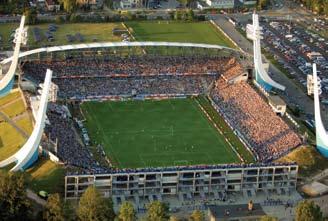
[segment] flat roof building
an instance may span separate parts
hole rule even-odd
[[[234,0],[206,0],[206,3],[210,6],[208,7],[217,8],[224,8],[222,9],[229,8],[234,8],[234,4],[235,4]]]
[[[274,112],[283,116],[285,114],[286,110],[286,104],[284,100],[278,96],[276,95],[270,95],[268,98],[269,104],[272,108]]]
[[[261,217],[266,215],[266,214],[263,210],[260,204],[257,203],[252,205],[252,209],[249,209],[249,205],[245,204],[232,205],[214,206],[209,206],[208,212],[209,220],[212,221],[242,221],[259,220]]]

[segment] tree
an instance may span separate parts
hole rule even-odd
[[[26,23],[32,25],[32,24],[36,24],[37,22],[37,10],[34,8],[29,8],[25,10],[24,15],[26,16],[25,20],[26,18]]]
[[[88,187],[86,191],[85,191],[80,199],[78,208],[77,212],[78,218],[82,221],[101,221],[106,220],[113,221],[115,217],[115,214],[113,210],[113,206],[112,201],[107,199],[103,199],[100,194],[95,187],[91,186],[92,187]]]
[[[181,20],[182,18],[182,11],[180,10],[176,10],[174,15],[174,19],[177,20]]]
[[[63,204],[58,193],[56,194],[52,194],[48,197],[46,206],[43,214],[43,218],[48,221],[63,221],[65,220],[64,213]]]
[[[194,17],[194,13],[193,10],[189,9],[187,12],[187,16],[186,17],[188,21],[193,21]]]
[[[170,216],[170,217],[169,221],[179,221],[179,219],[178,218],[174,216]]]
[[[261,10],[267,7],[268,3],[269,3],[268,0],[258,0],[257,5],[258,9]]]
[[[153,202],[147,205],[147,209],[146,220],[149,221],[159,221],[168,220],[169,216],[168,215],[168,207],[166,204],[162,203],[159,201],[153,201]]]
[[[66,12],[70,14],[73,12],[74,12],[75,9],[77,4],[76,0],[60,0],[61,4],[63,4],[63,7]]]
[[[192,214],[190,215],[189,220],[192,221],[204,221],[204,214],[199,210],[194,210]]]
[[[9,173],[0,171],[0,208],[1,220],[27,220],[27,216],[29,207],[29,202],[27,198],[26,191],[26,183],[25,178],[22,173]]]
[[[273,217],[266,215],[267,216],[262,216],[260,220],[261,221],[277,221],[279,220],[275,217]]]
[[[323,9],[322,10],[323,14],[327,16],[328,14],[328,1],[324,1],[322,5]]]
[[[191,7],[196,5],[195,4],[196,0],[187,0],[187,4],[188,8],[193,8]]]
[[[63,208],[64,212],[65,221],[74,221],[78,220],[75,207],[70,203],[73,203],[69,201],[65,201],[63,204]]]
[[[321,221],[323,220],[323,216],[320,208],[317,204],[316,206],[313,201],[308,201],[306,200],[299,203],[296,209],[296,221]]]
[[[63,23],[65,21],[64,17],[63,17],[59,15],[57,15],[55,19],[55,22],[59,24],[59,23]]]
[[[120,208],[118,217],[119,221],[135,221],[136,219],[136,213],[133,206],[130,202],[124,202],[121,206]]]
[[[181,5],[185,7],[188,3],[188,0],[178,0],[178,1]]]

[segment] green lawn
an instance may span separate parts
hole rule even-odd
[[[45,36],[45,32],[49,30],[48,29],[49,24],[44,24],[34,25],[28,26],[28,47],[33,48],[48,46],[57,45],[76,44],[81,43],[77,40],[76,40],[70,44],[67,40],[66,35],[74,35],[79,32],[84,36],[85,42],[93,42],[93,39],[97,39],[98,42],[113,41],[119,41],[121,40],[120,36],[115,36],[112,34],[112,30],[114,27],[123,28],[121,23],[70,23],[66,24],[56,24],[59,28],[54,34],[54,42],[48,42]],[[4,39],[0,43],[0,47],[5,46],[6,48],[10,47],[11,43],[12,42],[8,43],[8,40],[12,31],[18,27],[20,23],[11,23],[7,24],[0,24],[0,36]],[[44,39],[40,42],[35,42],[33,34],[33,28],[37,27],[41,29],[41,35]]]
[[[1,124],[0,122],[0,161],[5,159],[12,155],[19,150],[26,141],[26,140],[21,134],[16,131],[16,129],[7,123],[6,122],[2,122]],[[33,128],[31,120],[28,116],[16,121],[17,125],[28,133],[30,134],[31,133]]]
[[[3,23],[5,24],[0,24],[0,36],[1,40],[0,43],[0,47],[7,47],[13,44],[11,43],[13,42],[9,42],[10,36],[15,29],[19,27],[19,23]]]
[[[16,91],[15,92],[11,92],[11,93],[5,96],[0,98],[0,107],[1,107],[9,102],[10,102],[17,99],[21,96],[20,93],[21,92]]]
[[[121,41],[120,36],[114,36],[112,33],[113,28],[117,27],[122,28],[121,23],[74,23],[70,24],[58,24],[58,30],[54,33],[54,37],[55,41],[49,43],[45,37],[41,42],[37,43],[34,40],[32,29],[35,27],[41,28],[43,36],[48,29],[49,24],[44,24],[29,26],[29,32],[28,37],[29,35],[28,43],[30,47],[40,47],[46,45],[57,45],[76,44],[81,43],[77,40],[71,43],[67,41],[66,35],[71,34],[69,35],[74,35],[77,33],[81,33],[84,37],[84,42],[92,42],[96,38],[98,42],[117,41]]]
[[[0,161],[5,159],[13,154],[20,149],[26,140],[21,134],[16,131],[16,129],[6,122],[0,117],[1,122],[0,123]],[[24,113],[26,110],[25,106],[20,93],[16,91],[9,94],[4,97],[0,98],[0,110],[9,117],[13,117]],[[29,115],[25,115],[15,121],[18,126],[29,134],[32,132],[33,127],[32,122]]]
[[[231,47],[235,47],[230,40],[225,37],[223,33],[216,29],[213,25],[208,22],[176,22],[172,21],[168,22],[164,21],[138,21],[134,22],[127,22],[126,25],[133,30],[133,34],[136,38],[137,41],[160,41],[185,42],[215,44]],[[92,42],[95,37],[99,41],[119,41],[121,40],[119,36],[113,36],[112,29],[115,27],[123,28],[121,23],[69,23],[67,24],[57,24],[59,28],[54,35],[55,41],[49,43],[45,38],[45,33],[48,29],[49,24],[43,24],[28,26],[28,46],[32,48],[55,45],[59,45],[72,44],[67,41],[66,35],[69,34],[74,35],[79,32],[85,37],[85,42]],[[11,23],[9,24],[0,24],[0,34],[3,39],[3,45],[9,48],[8,40],[12,30],[18,28],[19,24],[17,23]],[[34,27],[40,28],[44,38],[41,42],[35,43],[32,31]],[[77,41],[71,43],[76,44],[81,42]]]
[[[9,106],[2,108],[0,106],[0,111],[1,111],[9,117],[13,117],[22,113],[26,110],[24,102],[22,99],[18,99],[18,100],[12,102]]]
[[[102,144],[106,153],[115,165],[120,168],[128,167],[132,168],[183,165],[233,163],[239,162],[239,159],[222,136],[209,121],[199,107],[195,99],[170,99],[169,100],[155,101],[154,100],[142,101],[106,102],[86,102],[81,105],[82,110],[87,120],[86,125],[93,141],[98,144]]]
[[[64,182],[65,172],[64,168],[55,164],[55,163],[47,159],[42,158],[38,160],[38,161],[33,167],[27,170],[26,173],[28,174],[29,180],[28,186],[37,193],[42,190],[46,191],[49,193],[63,193]]]
[[[303,146],[294,150],[285,156],[277,160],[277,162],[296,162],[299,166],[299,176],[306,179],[311,177],[318,173],[323,171],[324,170],[328,167],[328,161],[325,157],[321,155],[315,147],[311,146]]]
[[[133,34],[137,41],[158,41],[181,42],[201,43],[212,44],[216,44],[230,47],[234,48],[234,46],[230,40],[225,37],[223,33],[216,29],[211,23],[207,22],[176,22],[156,21],[147,21],[143,22],[127,22],[125,23],[133,33]]]

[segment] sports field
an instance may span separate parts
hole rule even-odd
[[[113,28],[122,28],[121,23],[77,23],[71,24],[57,24],[58,30],[55,32],[53,34],[55,40],[52,42],[48,42],[44,35],[48,30],[49,24],[41,24],[37,25],[29,26],[29,35],[28,44],[32,47],[40,47],[46,45],[60,45],[73,44],[77,44],[82,43],[77,40],[70,42],[67,39],[66,35],[75,35],[79,32],[84,38],[84,42],[93,42],[94,40],[99,42],[116,41],[121,41],[120,37],[112,35]],[[43,38],[42,42],[35,42],[32,31],[34,27],[40,28]]]
[[[75,44],[82,43],[77,40],[70,42],[67,39],[66,35],[75,35],[79,33],[84,36],[84,42],[92,42],[95,40],[99,42],[112,41],[119,41],[122,39],[118,36],[114,36],[112,33],[113,28],[123,28],[121,23],[77,23],[69,24],[71,23],[63,24],[55,24],[58,26],[58,30],[55,32],[53,32],[54,40],[55,41],[49,42],[45,36],[45,33],[48,31],[49,23],[44,23],[46,24],[30,25],[28,27],[28,46],[31,48],[58,45]],[[12,46],[12,42],[9,42],[10,36],[13,30],[19,27],[19,23],[9,23],[7,24],[0,24],[0,36],[2,39],[0,42],[0,46],[7,47],[7,48]],[[39,28],[41,33],[42,39],[40,42],[35,42],[33,35],[33,28]]]
[[[193,22],[155,21],[146,21],[142,22],[138,21],[139,22],[126,22],[125,24],[129,27],[137,41],[158,41],[181,42],[201,43],[212,44],[216,44],[220,45],[234,48],[235,47],[231,41],[220,31],[214,27],[211,23],[207,22]]]
[[[168,100],[156,101],[152,100],[142,101],[102,102],[86,102],[81,105],[82,112],[86,118],[86,125],[92,140],[97,144],[102,144],[107,155],[110,158],[114,165],[120,168],[129,168],[148,167],[205,164],[234,163],[239,162],[239,159],[224,138],[211,123],[199,107],[196,99],[170,99]]]
[[[1,98],[0,99],[0,112],[13,120],[16,125],[28,134],[32,133],[33,125],[30,116],[26,110],[23,99],[21,95],[18,91],[15,91]],[[20,149],[25,142],[26,142],[26,138],[19,133],[14,127],[7,122],[0,116],[0,161],[5,159],[13,154]]]
[[[235,47],[230,40],[226,38],[224,34],[208,22],[192,22],[160,21],[131,21],[124,24],[129,27],[137,41],[159,41],[182,42],[216,44],[231,47]],[[78,41],[68,42],[66,35],[73,35],[80,33],[84,36],[85,42],[92,42],[95,38],[98,42],[109,41],[119,41],[122,39],[118,36],[114,36],[112,33],[113,28],[123,28],[121,23],[79,23],[55,24],[58,26],[58,30],[53,33],[54,41],[50,42],[47,41],[45,34],[48,30],[49,23],[33,25],[28,26],[28,46],[31,48],[41,47],[55,45],[76,44],[81,43]],[[0,24],[0,37],[3,39],[0,42],[0,46],[11,47],[12,43],[8,41],[13,30],[17,29],[20,23],[11,23],[7,24]],[[40,28],[42,39],[40,42],[34,42],[33,31],[35,27]]]

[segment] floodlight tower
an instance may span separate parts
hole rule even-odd
[[[255,79],[257,83],[263,87],[266,91],[270,91],[272,88],[276,88],[280,90],[285,90],[285,86],[282,85],[278,83],[271,79],[271,78],[266,71],[263,64],[262,59],[260,40],[263,39],[262,27],[260,27],[259,23],[259,19],[258,15],[254,13],[252,16],[253,20],[253,24],[247,24],[246,31],[247,35],[247,39],[248,38],[253,41],[254,64],[255,72]]]
[[[319,96],[321,91],[320,87],[320,83],[318,83],[317,70],[316,64],[314,62],[313,67],[313,76],[314,96],[314,107],[315,119],[316,139],[316,144],[317,148],[322,155],[326,157],[328,157],[328,135],[327,131],[326,131],[321,118],[320,105],[320,101]]]
[[[14,77],[17,67],[21,44],[25,44],[26,46],[27,40],[27,28],[24,28],[25,18],[25,16],[22,16],[19,28],[15,30],[15,38],[13,41],[15,44],[14,52],[12,61],[8,71],[3,77],[0,81],[0,97],[7,95],[11,90],[14,84]]]
[[[39,105],[38,112],[35,119],[36,122],[33,130],[31,135],[26,142],[15,154],[4,160],[0,162],[0,168],[6,167],[12,163],[16,163],[16,165],[10,170],[14,172],[20,170],[22,171],[30,167],[38,158],[38,150],[44,129],[45,125],[46,114],[47,106],[49,98],[49,92],[51,84],[52,70],[47,69],[46,75],[42,92]]]

